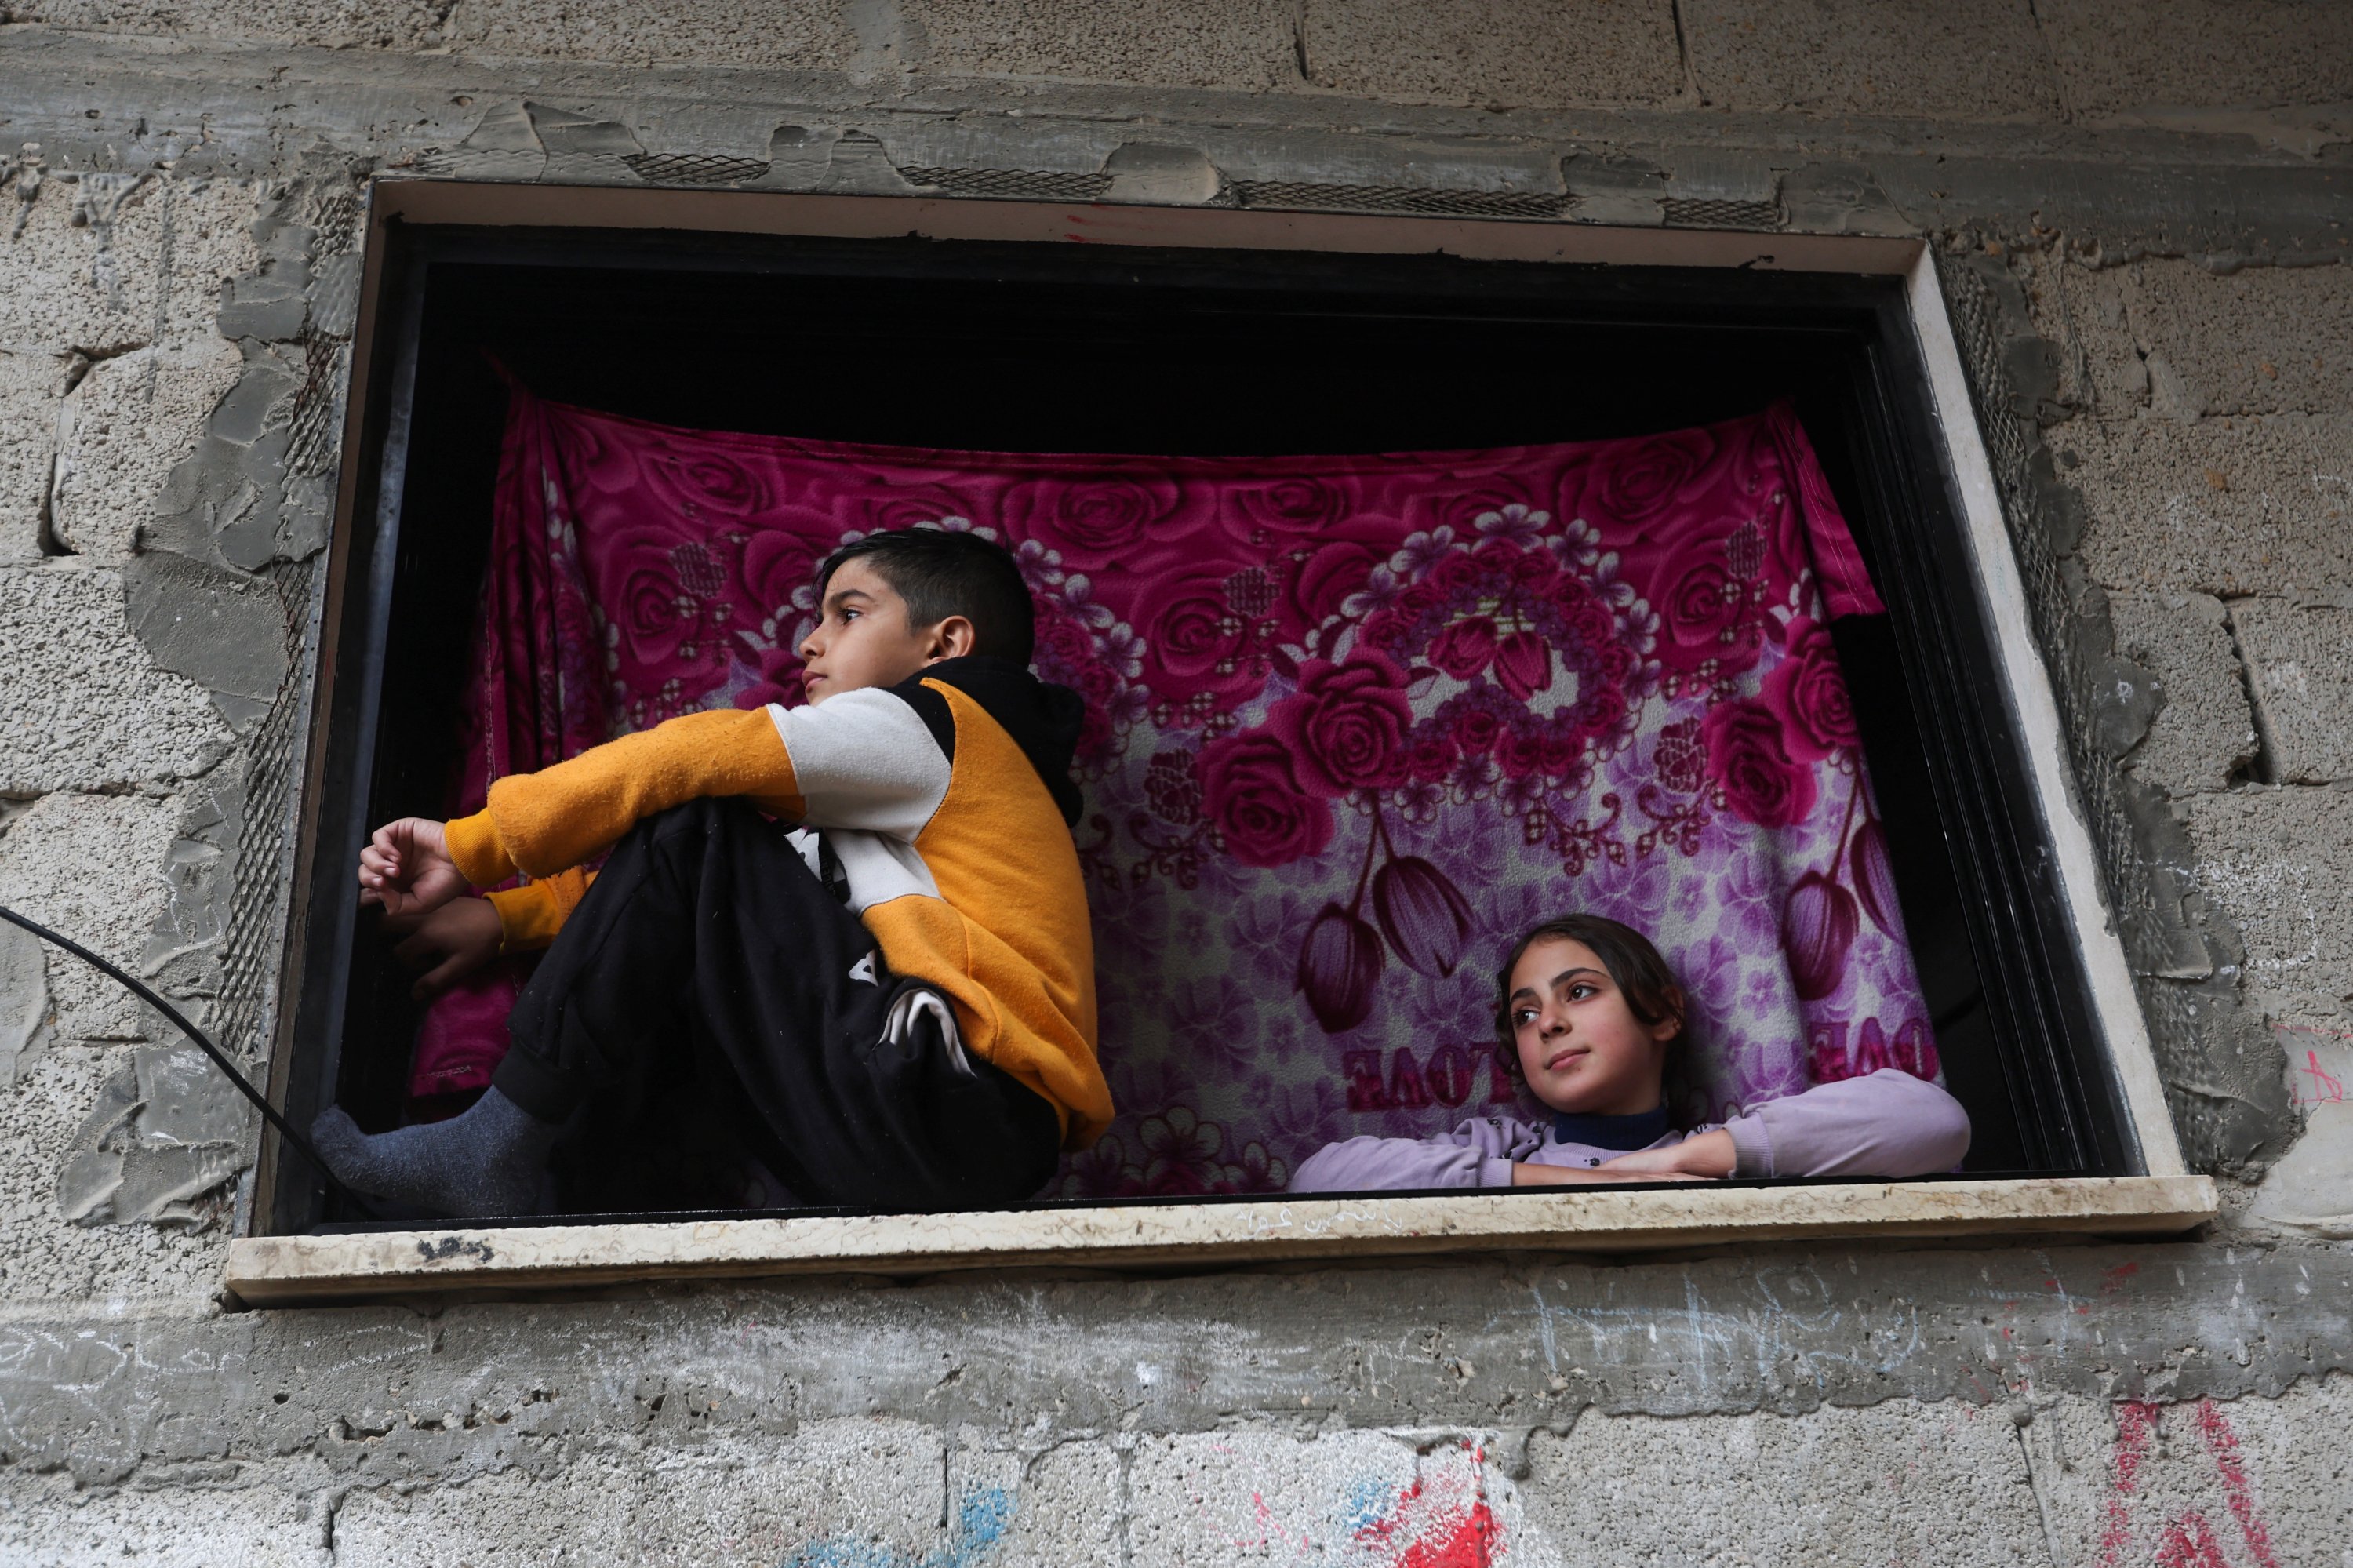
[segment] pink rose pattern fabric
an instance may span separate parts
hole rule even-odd
[[[1514,1097],[1491,1065],[1491,969],[1511,938],[1545,916],[1582,908],[1650,932],[1686,983],[1701,1115],[1892,1065],[1928,1077],[1939,1073],[1829,620],[1883,609],[1791,410],[1644,439],[1454,452],[1224,459],[934,451],[681,430],[541,401],[513,390],[459,810],[478,806],[489,781],[692,709],[799,701],[795,646],[813,618],[811,573],[828,550],[878,528],[977,530],[1016,551],[1039,607],[1038,672],[1084,694],[1080,847],[1094,909],[1104,1065],[1123,1114],[1109,1137],[1065,1161],[1061,1196],[1271,1192],[1322,1142],[1363,1132],[1419,1137]],[[485,1082],[516,977],[497,973],[434,1010],[414,1077],[419,1094]]]

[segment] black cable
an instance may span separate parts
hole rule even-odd
[[[5,906],[0,906],[0,916],[38,938],[58,947],[90,964],[153,1006],[192,1040],[292,1148],[301,1154],[320,1173],[332,1191],[366,1213],[375,1213],[375,1208],[338,1180],[307,1139],[237,1069],[222,1051],[170,1003],[146,985],[105,959]]]

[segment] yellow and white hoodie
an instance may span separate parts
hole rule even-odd
[[[873,934],[891,971],[930,983],[953,1001],[962,1044],[1055,1106],[1070,1149],[1091,1145],[1109,1125],[1113,1107],[1099,1065],[1091,925],[1071,826],[1079,815],[1079,792],[1067,775],[1081,717],[1080,698],[1007,660],[976,656],[940,662],[901,686],[842,692],[818,705],[696,713],[596,747],[547,769],[495,781],[485,811],[447,824],[448,847],[459,870],[479,887],[526,874],[525,886],[492,894],[510,951],[547,946],[585,892],[590,876],[577,870],[645,818],[699,797],[736,797],[793,825],[804,856],[824,876],[819,838],[846,878],[848,904]]]

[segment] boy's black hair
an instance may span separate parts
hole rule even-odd
[[[1002,658],[1027,666],[1034,649],[1034,611],[1030,593],[1011,554],[996,543],[971,533],[919,527],[874,533],[835,550],[821,565],[817,580],[817,598],[821,608],[830,577],[848,561],[864,559],[905,601],[912,628],[932,627],[952,616],[963,616],[975,627],[974,653]]]
[[[1562,938],[1583,944],[1599,959],[1637,1021],[1648,1026],[1673,1019],[1678,1032],[1668,1041],[1662,1084],[1662,1100],[1678,1127],[1685,1125],[1690,1092],[1683,1027],[1688,1004],[1670,966],[1645,935],[1607,916],[1582,913],[1562,916],[1537,925],[1514,941],[1497,973],[1494,1020],[1497,1037],[1496,1058],[1499,1070],[1512,1082],[1525,1084],[1510,1014],[1511,976],[1528,948],[1541,939]]]

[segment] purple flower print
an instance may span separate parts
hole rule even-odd
[[[1424,1047],[1453,1042],[1474,1044],[1482,1049],[1494,1033],[1491,1013],[1492,969],[1499,952],[1481,951],[1476,956],[1477,972],[1467,968],[1451,980],[1440,982],[1415,981],[1410,985],[1403,1011],[1411,1029],[1409,1037]]]
[[[1451,624],[1429,644],[1428,656],[1431,663],[1447,675],[1466,682],[1484,673],[1495,660],[1498,641],[1493,619],[1482,615],[1470,617]]]
[[[1863,910],[1880,930],[1899,943],[1905,938],[1901,910],[1883,828],[1876,818],[1864,822],[1856,832],[1850,852],[1856,891]]]
[[[1719,924],[1744,952],[1761,953],[1772,950],[1782,943],[1782,923],[1773,870],[1757,855],[1741,855],[1734,858],[1713,884],[1721,917]]]
[[[1242,1149],[1238,1161],[1223,1167],[1223,1191],[1243,1193],[1269,1193],[1283,1192],[1289,1182],[1289,1168],[1286,1162],[1271,1155],[1263,1144],[1253,1140]]]
[[[1671,901],[1671,907],[1675,923],[1686,928],[1699,924],[1704,914],[1714,908],[1713,885],[1703,874],[1694,874],[1679,881]]]
[[[1538,692],[1548,689],[1553,680],[1551,650],[1543,638],[1534,631],[1521,630],[1503,638],[1497,642],[1494,659],[1494,673],[1499,683],[1518,703],[1525,704]]]
[[[1124,879],[1109,884],[1098,882],[1090,887],[1090,903],[1099,959],[1107,967],[1140,973],[1157,969],[1156,956],[1166,950],[1170,917],[1168,887],[1157,879],[1139,883]]]
[[[1397,573],[1386,565],[1375,565],[1369,571],[1364,587],[1345,598],[1340,608],[1341,614],[1351,620],[1360,621],[1384,609],[1395,600],[1405,586]]]
[[[1685,992],[1693,1019],[1709,1026],[1711,1033],[1718,1033],[1731,1022],[1736,1011],[1736,995],[1742,969],[1739,954],[1732,944],[1718,935],[1668,959]]]
[[[1179,1106],[1142,1120],[1136,1128],[1141,1152],[1141,1191],[1155,1195],[1195,1195],[1217,1190],[1223,1172],[1218,1168],[1224,1142],[1224,1131],[1217,1123],[1203,1121],[1193,1109]]]
[[[1198,1086],[1204,1075],[1181,1061],[1157,1056],[1147,1058],[1134,1055],[1110,1058],[1105,1065],[1106,1075],[1124,1120],[1130,1123],[1141,1117],[1157,1113],[1176,1105],[1198,1103]]]
[[[1445,835],[1430,835],[1417,846],[1442,864],[1457,887],[1471,888],[1497,885],[1524,872],[1525,849],[1520,824],[1500,813],[1482,812],[1452,820]]]
[[[1166,1015],[1167,981],[1158,971],[1128,972],[1111,970],[1100,974],[1097,993],[1099,1016],[1107,1031],[1124,1034],[1142,1021]]]
[[[1258,1012],[1247,990],[1229,975],[1223,974],[1187,980],[1175,989],[1169,1014],[1171,1042],[1184,1060],[1214,1065],[1219,1072],[1247,1072],[1257,1056]]]
[[[1237,952],[1254,957],[1262,954],[1289,958],[1294,936],[1309,917],[1310,902],[1294,894],[1277,893],[1231,906],[1227,924],[1228,940]]]
[[[1343,1033],[1360,1026],[1371,1012],[1374,989],[1383,967],[1380,936],[1368,923],[1333,902],[1324,906],[1300,948],[1294,984],[1327,1033]]]
[[[1479,514],[1473,520],[1473,527],[1482,538],[1502,539],[1516,545],[1526,545],[1541,537],[1550,520],[1550,514],[1542,510],[1532,510],[1525,504],[1514,503],[1497,510]]]
[[[1263,1019],[1261,1044],[1252,1065],[1283,1065],[1312,1054],[1320,1058],[1323,1048],[1320,1042],[1312,1041],[1301,1019],[1290,1010],[1268,1010]]]
[[[1410,856],[1388,860],[1373,878],[1372,894],[1377,916],[1391,948],[1409,967],[1426,976],[1451,977],[1472,927],[1471,906],[1451,881],[1429,860]]]
[[[1077,1199],[1127,1196],[1134,1192],[1141,1174],[1128,1161],[1126,1150],[1117,1132],[1107,1133],[1094,1145],[1071,1155],[1057,1191],[1060,1197]]]
[[[1803,1001],[1817,1001],[1835,993],[1844,977],[1848,955],[1857,933],[1858,912],[1854,896],[1820,872],[1810,870],[1799,878],[1788,895],[1784,912],[1784,941],[1796,993]]]
[[[1475,894],[1474,906],[1479,916],[1476,927],[1493,947],[1485,962],[1500,962],[1503,946],[1539,923],[1572,911],[1575,906],[1574,890],[1551,878],[1529,882],[1493,883]]]
[[[1603,856],[1588,867],[1582,879],[1580,897],[1588,906],[1655,937],[1666,913],[1674,881],[1672,854],[1662,850],[1647,856],[1629,856],[1621,863]]]
[[[1455,549],[1455,531],[1451,525],[1440,525],[1435,528],[1409,535],[1391,557],[1388,567],[1397,577],[1407,582],[1419,581]]]
[[[1736,1036],[1725,1039],[1717,1060],[1729,1065],[1728,1103],[1748,1108],[1810,1087],[1804,1062],[1794,1054],[1757,1050],[1743,1038]]]
[[[1345,1090],[1326,1075],[1309,1082],[1275,1086],[1268,1079],[1259,1079],[1252,1098],[1265,1107],[1265,1124],[1275,1146],[1305,1153],[1351,1135],[1351,1118],[1345,1107]]]

